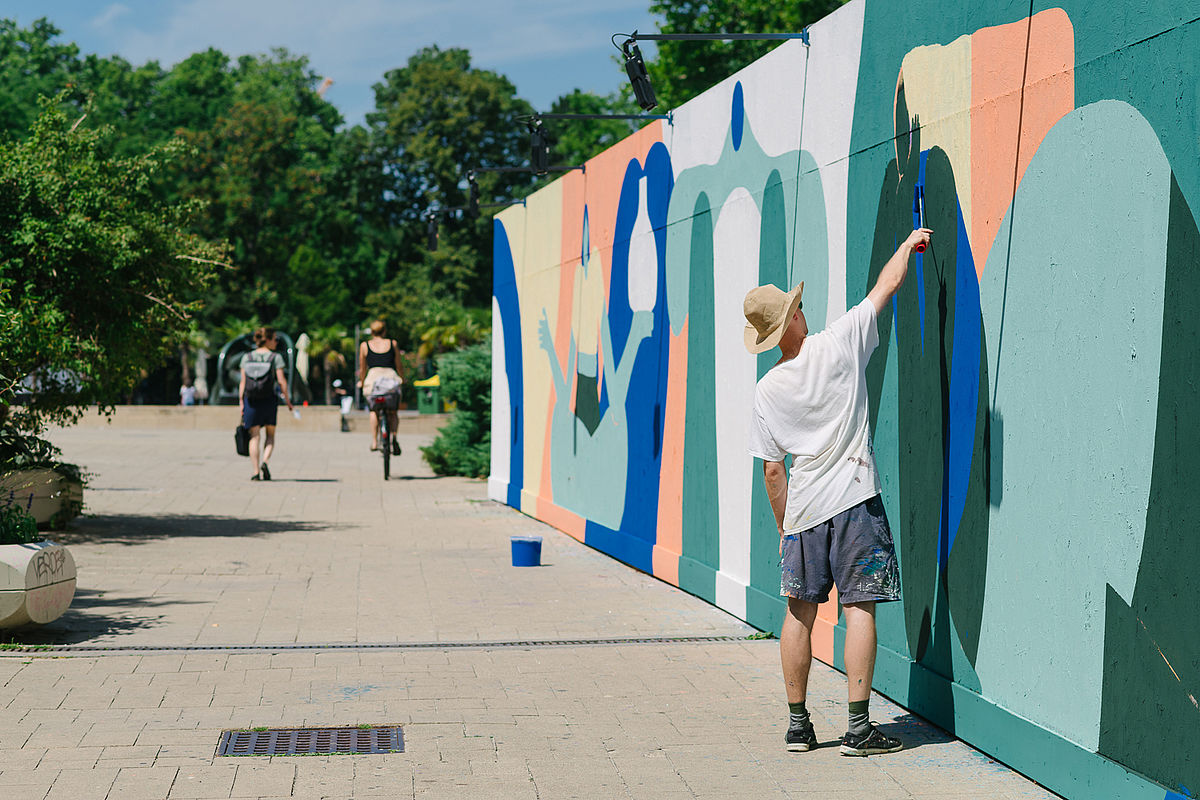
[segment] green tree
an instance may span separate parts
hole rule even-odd
[[[664,18],[659,27],[661,33],[795,33],[842,6],[846,0],[799,0],[783,3],[766,0],[653,0],[648,10]],[[780,44],[776,41],[660,41],[655,59],[647,66],[661,109],[675,108],[742,68]]]
[[[174,141],[134,157],[112,156],[112,128],[95,129],[78,120],[72,124],[62,110],[63,93],[43,102],[43,111],[26,139],[0,145],[0,415],[34,433],[47,421],[67,422],[78,417],[88,403],[110,404],[131,388],[143,369],[157,365],[188,336],[190,317],[224,256],[224,248],[185,231],[200,209],[196,203],[167,204],[154,191],[154,175],[189,153],[181,142]],[[27,378],[33,389],[25,406],[13,405]]]
[[[517,97],[512,83],[502,75],[472,67],[467,50],[428,47],[411,56],[406,66],[388,73],[375,87],[377,110],[367,116],[381,173],[386,176],[384,221],[401,231],[391,272],[425,271],[417,280],[404,279],[410,286],[427,281],[432,292],[468,306],[485,306],[491,301],[491,219],[474,220],[457,213],[443,216],[438,248],[463,248],[455,258],[423,258],[426,249],[423,215],[429,208],[456,208],[467,204],[467,170],[527,164],[529,140],[523,118],[533,113],[531,105]],[[480,172],[478,178],[483,202],[512,196],[516,188],[533,184],[528,174]],[[470,262],[465,264],[460,256],[470,254]]]
[[[71,84],[79,52],[76,45],[58,43],[55,39],[62,32],[45,18],[39,18],[27,29],[19,28],[15,20],[0,18],[0,138],[19,137],[26,134],[39,113],[38,98],[42,96],[55,96]]]
[[[228,238],[237,270],[225,275],[213,298],[209,320],[257,315],[288,330],[311,324],[323,324],[326,320],[309,321],[302,316],[313,307],[314,282],[322,276],[332,281],[330,297],[346,314],[349,297],[334,259],[325,250],[319,221],[328,215],[326,206],[340,202],[329,197],[327,184],[336,126],[342,122],[335,109],[314,92],[318,78],[308,67],[306,59],[278,51],[268,57],[243,57],[230,75],[229,103],[205,129],[183,131],[184,138],[197,149],[198,157],[187,164],[182,176],[185,196],[206,201],[208,210],[198,229],[204,236]],[[288,304],[297,283],[302,284],[298,298]],[[214,58],[206,63],[210,71],[220,65]],[[297,277],[289,271],[294,266],[302,271]],[[222,85],[210,75],[209,84]]]
[[[442,397],[456,407],[451,419],[441,430],[430,446],[421,448],[423,456],[435,473],[442,475],[458,475],[483,478],[489,474],[490,464],[491,355],[490,341],[483,342],[446,355],[440,361],[439,369]]]

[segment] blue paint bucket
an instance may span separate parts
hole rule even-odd
[[[542,538],[537,536],[513,536],[511,540],[511,558],[513,567],[535,567],[540,566],[540,561]]]

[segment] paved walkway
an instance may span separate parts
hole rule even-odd
[[[95,475],[85,497],[90,515],[58,539],[69,545],[79,567],[78,599],[61,621],[20,635],[20,641],[109,649],[8,652],[0,659],[0,797],[10,800],[113,798],[530,798],[824,798],[1053,798],[1050,793],[877,696],[872,715],[909,744],[902,753],[865,759],[840,758],[835,745],[846,723],[842,675],[815,664],[809,702],[823,747],[806,754],[787,754],[782,745],[785,713],[776,642],[744,639],[753,630],[712,606],[598,553],[508,508],[488,502],[483,481],[433,478],[419,458],[420,433],[402,435],[404,453],[392,469],[402,477],[386,483],[363,434],[281,433],[271,483],[253,483],[226,433],[89,428],[56,432],[51,438]],[[232,727],[403,724],[406,752],[388,755],[245,758],[214,757],[221,731]],[[530,533],[544,536],[542,568],[510,567],[509,536]],[[612,644],[555,641],[640,638],[646,642]]]

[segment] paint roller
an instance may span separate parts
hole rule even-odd
[[[924,193],[924,185],[917,184],[914,201],[914,211],[918,217],[918,228],[926,228]],[[924,253],[926,249],[926,243],[920,242],[915,245],[914,251],[918,253]]]

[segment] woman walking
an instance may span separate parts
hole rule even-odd
[[[241,378],[239,386],[239,398],[242,408],[243,424],[250,436],[249,453],[254,469],[251,480],[271,480],[268,463],[273,450],[277,417],[278,391],[282,390],[283,397],[289,409],[293,409],[284,372],[284,358],[275,351],[276,341],[274,328],[259,328],[253,334],[255,349],[245,355],[241,362]],[[260,449],[259,431],[266,433]]]

